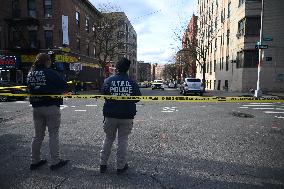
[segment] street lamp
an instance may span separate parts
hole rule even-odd
[[[257,90],[256,88],[254,96],[256,97],[260,97],[262,96],[262,92],[260,86],[260,79],[261,69],[261,65],[263,61],[262,56],[263,51],[262,48],[259,47],[259,58],[258,71],[257,86]],[[260,35],[260,39],[259,44],[262,45],[263,28],[263,21],[264,5],[264,0],[262,0],[262,4],[261,17],[261,22]]]

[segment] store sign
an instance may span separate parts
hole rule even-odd
[[[36,55],[21,55],[21,62],[23,63],[27,63],[34,62],[36,58]]]
[[[65,45],[69,45],[69,41],[68,26],[68,16],[66,16],[62,15],[62,25],[63,43]]]
[[[70,67],[70,70],[79,71],[83,70],[82,69],[82,64],[80,63],[71,63],[69,67]]]
[[[5,69],[11,69],[16,67],[16,57],[14,56],[1,56],[0,54],[0,68]]]
[[[78,62],[78,58],[70,56],[62,55],[55,55],[55,62],[62,62],[71,63]]]

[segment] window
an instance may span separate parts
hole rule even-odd
[[[53,31],[51,30],[46,30],[44,33],[45,41],[45,45],[46,49],[52,49],[53,47]]]
[[[27,1],[28,5],[28,16],[35,18],[36,16],[36,1],[34,0],[29,0]]]
[[[87,56],[90,56],[90,45],[91,44],[87,43],[86,48]]]
[[[2,32],[0,30],[0,51],[2,48]]]
[[[242,67],[244,58],[243,57],[243,51],[239,52],[237,52],[236,63],[236,68],[241,68]]]
[[[225,68],[227,72],[229,69],[229,56],[226,56],[226,68]]]
[[[216,72],[216,60],[214,60],[214,72]],[[215,87],[214,86],[214,88],[215,88]]]
[[[80,50],[80,38],[77,38],[76,43],[78,53],[79,51],[80,53],[81,48]]]
[[[239,36],[243,36],[245,33],[245,19],[242,19],[242,20],[238,22],[238,34]]]
[[[30,30],[28,34],[29,38],[29,47],[33,49],[37,48],[38,47],[37,42],[37,31],[36,30],[32,30],[31,32]]]
[[[243,3],[244,5],[245,0],[239,0],[239,8]]]
[[[230,30],[227,30],[227,45],[229,45],[230,41]]]
[[[225,80],[225,82],[224,89],[227,90],[228,90],[229,84],[228,85],[228,80]]]
[[[89,33],[89,19],[86,19],[85,28],[86,32]]]
[[[259,17],[248,17],[250,18],[246,18],[245,27],[245,35],[248,36],[259,36],[260,32],[261,24],[261,18]]]
[[[124,43],[120,42],[118,45],[118,49],[125,49],[125,47]]]
[[[76,12],[76,24],[80,29],[80,13],[78,12]]]
[[[236,67],[239,68],[256,68],[258,65],[258,55],[259,55],[257,50],[245,50],[247,51],[242,51],[237,53],[237,63]]]
[[[258,61],[259,54],[257,50],[247,50],[249,51],[244,51],[244,68],[256,68],[258,65],[259,59]]]
[[[15,31],[13,33],[13,47],[21,47],[21,40],[19,32]]]
[[[231,14],[231,2],[229,2],[228,5],[228,12],[227,17],[229,18]]]
[[[52,0],[44,0],[44,17],[47,18],[52,18]]]
[[[210,71],[209,74],[212,75],[212,62],[210,61],[209,67],[210,65],[209,70]]]
[[[216,80],[214,80],[214,88],[213,88],[215,91],[216,87]]]
[[[222,56],[221,66],[222,64],[222,71],[224,68],[224,58]]]
[[[215,38],[215,43],[214,48],[216,49],[214,49],[216,52],[217,48],[217,38]]]
[[[19,0],[13,0],[12,3],[12,14],[14,18],[16,18],[20,17],[20,11]]]

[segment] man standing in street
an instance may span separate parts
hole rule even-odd
[[[128,137],[131,132],[133,125],[133,120],[136,113],[136,103],[139,101],[132,101],[106,100],[104,104],[103,110],[103,114],[105,118],[103,127],[106,135],[103,144],[100,154],[100,172],[104,174],[107,170],[107,163],[111,152],[111,148],[114,141],[116,137],[116,133],[118,133],[118,144],[116,160],[117,160],[117,174],[121,174],[125,172],[128,168],[127,159]],[[138,86],[136,82],[130,79],[127,73],[129,69],[131,63],[127,58],[122,58],[116,65],[117,74],[105,80],[102,91],[104,95],[124,96],[142,96]]]

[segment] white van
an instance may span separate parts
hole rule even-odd
[[[181,94],[185,95],[191,93],[195,94],[199,93],[201,97],[203,94],[203,86],[201,80],[197,78],[185,78],[184,82],[181,84],[180,89],[180,94]]]

